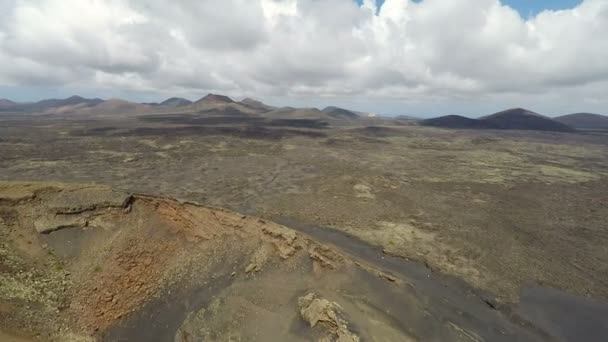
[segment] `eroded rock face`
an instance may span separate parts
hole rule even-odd
[[[1,182],[0,187],[0,204],[4,203],[10,205],[28,204],[37,210],[30,215],[34,218],[34,226],[38,233],[46,234],[64,228],[84,228],[99,215],[106,213],[110,210],[124,210],[128,208],[132,199],[130,194],[113,190],[107,187],[96,185],[70,185],[58,183],[35,183],[13,182]]]
[[[298,304],[302,318],[309,323],[311,328],[314,328],[318,323],[323,324],[327,334],[318,341],[359,342],[360,338],[348,329],[348,323],[343,317],[342,309],[339,304],[327,300],[322,298],[318,298],[314,293],[310,293],[305,296],[298,298]]]
[[[106,208],[126,208],[132,196],[123,192],[114,191],[103,187],[94,186],[62,191],[49,197],[45,203],[49,210],[59,214],[74,214]]]
[[[83,228],[88,226],[95,218],[112,210],[126,210],[130,204],[132,197],[130,194],[113,191],[102,187],[88,187],[84,188],[62,191],[52,196],[45,200],[44,204],[46,208],[36,220],[34,224],[37,231],[44,234],[64,228]]]

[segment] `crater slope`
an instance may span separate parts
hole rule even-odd
[[[26,183],[0,182],[0,338],[4,340],[29,341],[308,341],[479,341],[547,340],[550,335],[515,316],[495,309],[489,299],[455,279],[433,274],[425,267],[378,254],[361,244],[349,251],[275,223],[225,210],[163,197],[126,193],[95,185],[70,185],[54,183]]]

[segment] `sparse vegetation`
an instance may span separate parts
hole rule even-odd
[[[599,280],[608,278],[605,221],[608,211],[604,204],[608,187],[608,143],[601,133],[555,133],[523,131],[447,130],[376,119],[318,125],[323,112],[314,110],[315,119],[305,118],[306,110],[299,110],[297,121],[234,119],[236,107],[229,110],[186,116],[130,117],[99,120],[61,120],[51,117],[4,121],[0,129],[0,179],[55,181],[103,184],[131,192],[170,196],[256,215],[266,220],[284,220],[324,227],[347,233],[381,249],[388,255],[419,262],[438,273],[463,278],[471,288],[490,292],[498,303],[516,303],[522,287],[531,282],[581,295],[608,299],[608,288]],[[29,269],[13,251],[22,243],[37,246],[38,236],[19,242],[18,235],[9,235],[0,249],[0,297],[7,301],[18,301],[48,308],[49,312],[61,311],[72,292],[64,275],[76,269],[52,244],[36,252],[43,256],[45,268],[28,276]],[[115,284],[134,291],[141,287],[162,298],[164,289],[181,286],[182,276],[203,271],[172,261],[172,266],[155,275],[167,282],[159,288],[140,285],[135,281]],[[46,200],[41,194],[52,193],[52,187],[12,182],[0,186],[0,192],[17,203]],[[264,263],[247,254],[245,265],[230,267],[229,278],[262,276],[265,265],[276,265],[264,248]],[[76,268],[106,282],[116,270],[105,257],[113,248],[99,249],[100,257]],[[90,234],[127,226],[109,224],[115,217],[102,215],[74,221]],[[137,302],[144,297],[118,298],[97,288],[99,302],[115,305],[109,312],[122,318],[123,311],[117,309]],[[190,213],[170,214],[180,226],[189,227]],[[195,331],[197,319],[182,328],[204,337],[209,331]],[[222,331],[225,317],[221,314],[211,320],[216,330]],[[334,265],[323,253],[314,251],[319,264]],[[215,235],[186,235],[189,241],[205,241]],[[152,264],[159,261],[142,253],[140,261]],[[138,263],[126,263],[123,270],[140,270]],[[77,259],[80,242],[70,239]],[[190,249],[179,260],[195,256]],[[387,275],[380,278],[398,282],[397,278]],[[9,220],[12,214],[3,211],[0,215]]]

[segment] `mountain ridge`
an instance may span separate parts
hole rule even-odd
[[[577,129],[582,129],[586,130],[593,129],[608,129],[608,116],[598,114],[588,113],[574,113],[561,116],[555,118],[555,120],[573,127]]]
[[[189,105],[193,104],[193,102],[187,99],[179,97],[172,97],[167,99],[160,103],[160,105],[165,106],[176,107],[180,107]]]
[[[523,108],[512,108],[475,119],[457,115],[448,115],[419,121],[419,125],[446,128],[471,129],[486,129],[509,130],[528,130],[543,131],[566,132],[574,132],[574,128],[565,124],[543,115]]]
[[[258,100],[257,100],[247,97],[240,101],[240,103],[246,106],[256,109],[265,110],[270,111],[276,109],[276,107],[268,105]]]
[[[236,102],[229,97],[225,95],[222,95],[210,93],[203,97],[193,103],[195,104],[208,103],[212,102],[227,103],[234,103]]]
[[[119,99],[86,98],[78,95],[62,98],[43,99],[36,102],[17,102],[4,98],[0,99],[0,111],[13,112],[53,114],[68,114],[109,115],[118,110],[121,114],[162,113],[166,113],[173,108],[180,113],[207,111],[217,111],[242,115],[261,115],[273,118],[310,118],[337,122],[364,119],[364,113],[330,105],[320,110],[316,108],[275,107],[250,97],[237,101],[225,95],[210,93],[195,101],[179,97],[171,97],[159,103],[137,103]],[[552,118],[524,108],[511,108],[475,119],[458,115],[449,115],[426,119],[406,118],[415,121],[420,125],[447,128],[476,129],[521,130],[571,132],[577,129],[608,129],[608,116],[589,113],[575,113]],[[395,120],[406,119],[396,116]]]

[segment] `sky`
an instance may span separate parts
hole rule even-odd
[[[535,15],[545,10],[560,10],[573,8],[580,4],[583,0],[504,0],[502,3],[511,7],[519,12],[521,16],[527,18]],[[384,4],[385,0],[377,0],[376,3],[377,7],[380,7]],[[355,0],[360,6],[365,2],[362,0]],[[422,0],[418,0],[415,2],[419,2]]]
[[[158,0],[0,0],[0,98],[27,101],[78,94],[86,97],[120,98],[143,102],[156,102],[175,95],[195,100],[210,92],[225,94],[236,98],[253,97],[275,105],[322,107],[332,105],[387,115],[433,116],[451,114],[478,116],[513,107],[523,107],[548,115],[559,115],[574,112],[593,112],[608,114],[608,22],[608,0],[420,0],[267,0],[185,0],[171,3]]]

